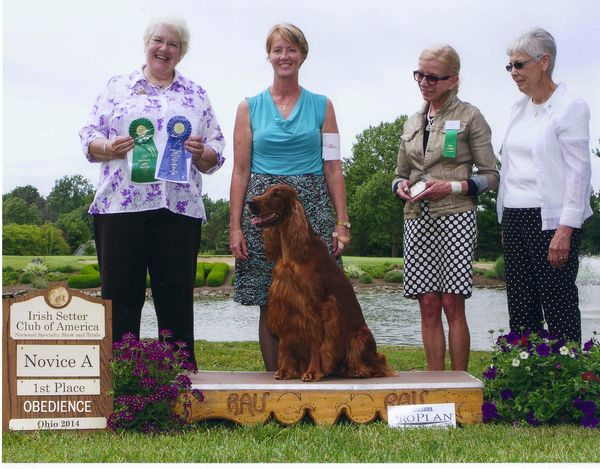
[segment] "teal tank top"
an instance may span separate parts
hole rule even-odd
[[[287,119],[283,119],[271,97],[270,93],[267,89],[258,95],[248,98],[250,122],[252,130],[252,157],[251,172],[278,175],[323,174],[321,128],[325,119],[326,109],[326,97],[322,95],[316,95],[302,88],[300,96],[291,114]]]

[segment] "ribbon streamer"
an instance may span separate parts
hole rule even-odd
[[[158,153],[157,149],[152,138],[154,135],[154,126],[150,120],[146,118],[138,118],[131,122],[129,129],[129,135],[133,138],[134,142],[132,161],[131,180],[138,183],[146,183],[155,182],[154,176],[156,168]]]
[[[157,178],[174,182],[188,182],[188,169],[187,158],[191,157],[190,153],[185,151],[184,144],[191,134],[192,129],[190,121],[185,116],[174,116],[168,121],[166,129],[167,129],[168,138],[159,168]]]

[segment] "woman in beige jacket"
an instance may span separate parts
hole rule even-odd
[[[446,345],[441,313],[445,314],[449,326],[448,337],[452,370],[466,370],[469,356],[470,336],[465,314],[465,299],[472,295],[472,265],[476,243],[476,195],[498,186],[499,177],[491,141],[491,130],[479,110],[457,98],[460,64],[458,53],[449,45],[440,45],[424,50],[419,57],[419,65],[414,75],[424,100],[423,108],[407,120],[401,137],[395,178],[392,184],[394,193],[405,201],[404,260],[404,297],[418,299],[420,305],[422,336],[429,370],[444,370]]]

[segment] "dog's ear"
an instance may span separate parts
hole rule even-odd
[[[308,245],[310,241],[310,227],[303,206],[297,198],[294,198],[292,202],[291,213],[288,226],[288,231],[285,235],[290,246],[296,254],[304,254],[308,248]]]
[[[280,240],[279,229],[275,227],[271,227],[263,229],[263,233],[264,247],[265,256],[268,261],[275,262],[281,257],[281,245]]]

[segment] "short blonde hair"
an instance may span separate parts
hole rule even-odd
[[[458,76],[460,71],[460,58],[456,50],[448,44],[437,44],[423,50],[419,56],[419,60],[437,60],[445,64],[448,71],[447,73],[452,76]],[[453,91],[458,94],[458,81]]]
[[[190,33],[186,23],[184,19],[176,17],[162,17],[158,18],[154,18],[150,20],[145,30],[143,38],[145,47],[148,47],[150,39],[157,27],[161,25],[170,27],[178,34],[181,45],[180,59],[183,58],[189,49]]]
[[[278,33],[287,41],[297,46],[304,57],[304,61],[308,55],[309,49],[308,43],[304,34],[297,26],[289,23],[280,23],[273,26],[268,33],[266,40],[266,50],[268,55],[271,51],[274,35]]]

